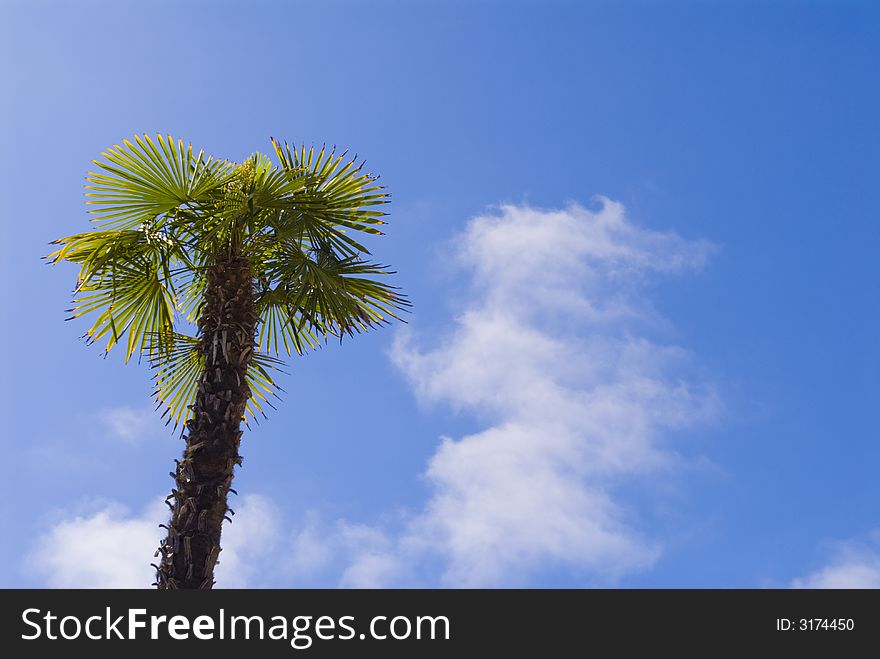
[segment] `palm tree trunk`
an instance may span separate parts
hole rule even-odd
[[[173,511],[168,532],[157,553],[162,558],[157,568],[156,586],[161,589],[208,589],[214,586],[213,571],[219,555],[222,524],[228,511],[227,497],[233,477],[234,466],[241,462],[238,451],[242,433],[240,426],[250,392],[245,377],[254,349],[254,335],[257,318],[254,305],[252,273],[247,258],[232,254],[210,266],[199,329],[199,350],[204,360],[204,370],[201,377],[191,419],[187,423],[186,449],[175,473],[176,486],[166,500]]]

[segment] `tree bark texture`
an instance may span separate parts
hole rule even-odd
[[[253,354],[256,317],[253,295],[253,279],[248,259],[234,255],[217,261],[208,270],[204,304],[199,322],[199,350],[204,363],[191,418],[186,425],[186,447],[173,475],[177,484],[166,500],[173,513],[165,537],[156,554],[160,558],[155,585],[160,589],[211,589],[214,584],[214,568],[218,560],[223,520],[235,513],[228,509],[227,500],[236,464],[240,464],[239,447],[242,434],[241,421],[251,392],[246,382],[246,372]]]

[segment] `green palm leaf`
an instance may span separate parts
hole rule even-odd
[[[394,286],[370,279],[366,275],[379,276],[392,274],[381,266],[352,257],[341,257],[328,249],[309,255],[296,248],[278,247],[270,257],[263,261],[261,270],[265,275],[264,286],[257,297],[256,305],[261,317],[261,330],[258,340],[261,350],[278,353],[282,345],[289,355],[291,346],[300,354],[304,347],[314,347],[318,337],[326,340],[329,335],[340,336],[362,331],[387,323],[392,318],[400,320],[398,312],[407,308],[409,303]]]
[[[162,338],[172,329],[175,304],[171,268],[181,251],[173,240],[143,228],[136,230],[110,230],[77,234],[55,242],[64,246],[48,257],[53,263],[63,259],[81,264],[71,320],[96,311],[97,317],[86,335],[90,343],[108,337],[105,350],[109,351],[127,333],[126,362],[136,351],[149,352],[163,348]]]
[[[92,205],[91,213],[102,228],[134,228],[143,222],[151,222],[177,208],[187,205],[195,205],[208,201],[213,193],[230,179],[233,169],[231,163],[205,158],[203,152],[193,155],[192,146],[184,146],[182,141],[158,135],[155,141],[147,135],[135,137],[133,141],[126,140],[102,153],[107,162],[93,161],[104,173],[90,172],[87,178],[87,204]]]
[[[282,145],[272,139],[274,150],[288,179],[297,189],[279,206],[294,212],[285,218],[289,221],[304,223],[312,245],[319,241],[330,244],[345,254],[369,253],[367,249],[345,233],[347,229],[375,235],[383,235],[375,226],[385,224],[382,219],[386,214],[374,208],[390,201],[383,187],[375,184],[378,177],[362,172],[364,163],[357,164],[356,158],[345,162],[345,153],[337,155],[334,149],[329,152],[324,148],[316,153],[314,147],[306,151],[304,145],[298,152],[287,144]]]
[[[154,385],[153,396],[157,402],[157,410],[162,409],[161,419],[167,417],[166,424],[174,423],[174,427],[184,426],[192,416],[191,407],[195,401],[199,382],[204,366],[204,359],[199,350],[199,339],[176,332],[171,338],[172,347],[164,353],[156,354],[151,361]],[[246,379],[251,395],[246,407],[246,416],[253,420],[259,414],[265,417],[263,405],[272,406],[269,397],[279,398],[277,392],[281,390],[269,371],[282,371],[283,361],[262,353],[254,353],[246,374]]]

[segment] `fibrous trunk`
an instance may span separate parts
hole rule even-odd
[[[191,419],[187,423],[186,448],[174,474],[176,486],[167,500],[172,512],[167,535],[156,554],[161,557],[157,570],[157,585],[160,589],[181,588],[185,589],[212,588],[214,584],[213,572],[220,550],[221,531],[224,518],[232,518],[226,502],[235,466],[241,462],[238,450],[242,433],[240,426],[250,392],[245,378],[254,347],[255,316],[252,275],[247,258],[232,255],[215,262],[207,272],[207,285],[199,326],[199,350],[204,361],[204,368],[200,381]]]

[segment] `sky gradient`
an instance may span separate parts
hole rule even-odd
[[[378,261],[391,264],[414,305],[408,321],[292,360],[280,408],[243,438],[235,522],[225,532],[217,585],[269,587],[336,586],[763,587],[854,585],[880,587],[878,399],[880,395],[877,190],[880,146],[880,10],[871,2],[248,2],[31,2],[0,0],[3,96],[0,112],[3,303],[5,474],[0,515],[2,587],[148,585],[173,464],[183,445],[151,412],[149,370],[82,344],[86,322],[64,322],[76,269],[41,263],[52,239],[87,229],[83,179],[102,150],[138,132],[172,134],[215,156],[241,161],[255,151],[270,152],[269,136],[309,145],[334,144],[363,156],[392,194],[387,235],[368,242]]]

